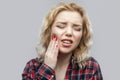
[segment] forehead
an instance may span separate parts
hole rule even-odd
[[[56,17],[55,22],[67,22],[76,23],[80,23],[78,24],[82,23],[82,16],[80,15],[81,14],[75,11],[63,11],[59,13]]]

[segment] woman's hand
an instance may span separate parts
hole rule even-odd
[[[46,64],[53,69],[56,67],[57,59],[59,48],[58,44],[58,40],[56,36],[54,35],[53,35],[49,44],[47,51],[46,51],[44,63]]]

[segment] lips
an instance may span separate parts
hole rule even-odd
[[[62,40],[62,45],[66,47],[70,47],[72,45],[73,41],[72,39],[62,39],[61,42]]]

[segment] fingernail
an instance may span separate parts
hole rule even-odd
[[[53,38],[53,40],[57,41],[57,37],[54,33]]]
[[[55,37],[55,41],[59,40],[58,39],[56,35]]]
[[[56,44],[56,47],[58,47],[58,44]]]
[[[53,40],[54,39],[54,35],[52,35],[51,39]]]

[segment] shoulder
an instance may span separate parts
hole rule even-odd
[[[86,67],[92,69],[98,69],[100,67],[98,62],[94,57],[90,56],[87,60],[86,63]]]
[[[103,80],[102,74],[100,66],[98,62],[95,58],[91,57],[90,56],[87,62],[86,69],[87,73],[88,71],[91,75],[92,73],[93,79],[98,80]]]

